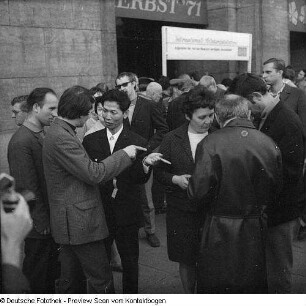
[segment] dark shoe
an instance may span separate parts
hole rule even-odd
[[[146,237],[148,242],[151,247],[158,247],[160,246],[160,242],[158,238],[155,234],[147,234],[147,236]]]
[[[113,263],[115,264],[110,263],[112,264],[110,264],[112,271],[119,272],[121,272],[122,274],[123,270],[122,265],[120,264]]]

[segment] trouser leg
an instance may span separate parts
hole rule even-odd
[[[269,293],[291,293],[292,281],[293,255],[293,251],[292,247],[293,241],[296,238],[299,226],[299,221],[300,220],[296,219],[289,222],[284,223],[277,226],[272,227],[268,229],[266,249],[267,270],[267,274],[268,284]]]
[[[25,256],[23,264],[23,272],[29,281],[32,293],[40,294],[47,293],[55,293],[55,281],[59,276],[59,271],[60,269],[58,259],[58,246],[51,237],[44,239],[39,239],[29,238],[25,239],[25,244],[24,248]]]
[[[144,216],[144,229],[147,234],[154,234],[155,232],[155,210],[152,195],[153,175],[152,176],[152,172],[148,181],[144,186],[144,191],[142,204],[142,208]]]
[[[60,251],[59,259],[61,264],[61,273],[60,278],[57,282],[57,293],[68,294],[82,293],[86,293],[86,278],[83,272],[81,264],[70,245],[62,245]]]
[[[103,240],[92,242],[86,244],[78,245],[74,245],[73,249],[77,257],[81,264],[82,268],[87,280],[87,293],[93,294],[98,293],[114,293],[114,285],[113,278],[108,258]]]
[[[123,293],[127,293],[134,294],[138,293],[138,268],[139,250],[138,229],[138,225],[129,225],[131,226],[119,227],[117,231],[115,241],[116,239],[117,246],[121,259],[123,271],[122,279]]]

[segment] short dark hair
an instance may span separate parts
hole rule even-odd
[[[100,91],[102,90],[98,87],[93,87],[89,89],[90,95],[94,97],[95,94],[97,93],[101,93],[102,96],[103,92],[104,91]]]
[[[82,116],[87,116],[89,112],[92,108],[92,104],[94,103],[94,99],[90,94],[89,90],[81,86],[74,86],[65,90],[60,98],[58,106],[58,115],[64,118],[72,120],[79,118]]]
[[[102,93],[103,93],[109,90],[109,88],[107,84],[103,82],[99,82],[101,83],[98,83],[95,87],[99,88]]]
[[[230,119],[237,117],[238,118],[248,119],[248,100],[243,97],[239,96],[240,95],[228,94],[230,95],[225,95],[222,99],[217,102],[215,108],[216,115],[217,115],[221,123],[223,123]]]
[[[248,99],[252,101],[251,97],[253,92],[258,92],[262,94],[263,95],[267,93],[267,86],[264,80],[259,76],[255,74],[251,73],[244,73],[234,78],[232,83],[228,89],[226,93],[229,94],[234,94],[239,95]]]
[[[46,94],[50,93],[56,96],[56,94],[52,89],[43,87],[41,88],[35,88],[28,96],[26,104],[24,105],[26,110],[26,111],[30,112],[33,108],[34,104],[38,103],[37,104],[41,107],[43,106]]]
[[[296,74],[294,69],[289,67],[288,65],[285,69],[285,71],[283,73],[283,77],[292,81],[296,80],[295,79],[295,74]]]
[[[11,105],[13,106],[18,103],[26,103],[28,96],[29,95],[23,95],[15,97],[14,97],[12,101],[11,100]]]
[[[103,96],[102,97],[98,97],[96,101],[95,108],[96,109],[98,104],[100,103],[104,106],[104,102],[107,101],[117,102],[121,111],[124,112],[128,110],[131,102],[130,101],[127,94],[124,92],[116,89],[112,89],[103,94]]]
[[[227,87],[229,87],[231,85],[232,81],[232,79],[230,78],[224,78],[221,82],[221,84]]]
[[[200,82],[201,77],[200,73],[196,70],[189,73],[190,78],[198,82],[199,80]]]
[[[263,63],[263,65],[270,64],[268,63],[273,63],[274,69],[281,70],[284,72],[285,70],[285,61],[281,59],[273,58],[271,58],[269,59]]]
[[[167,90],[170,86],[170,79],[166,76],[161,76],[158,81],[158,82],[162,87],[163,90]]]
[[[206,108],[213,109],[215,105],[216,100],[216,96],[210,91],[202,85],[198,85],[192,89],[187,93],[183,102],[183,108],[182,106],[183,113],[185,113],[191,119],[194,112],[194,111],[200,108]]]

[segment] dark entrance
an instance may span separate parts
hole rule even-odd
[[[304,32],[295,32],[291,31],[290,34],[290,64],[292,65],[296,72],[297,72],[302,69],[306,69],[306,55],[305,57],[306,51],[306,33]]]
[[[161,28],[163,26],[170,26],[196,28],[204,29],[204,26],[199,25],[175,23],[171,22],[165,22],[128,18],[117,17],[116,20],[117,44],[118,60],[118,72],[128,71],[135,72],[140,77],[144,76],[147,77],[151,77],[157,80],[162,74],[162,51]],[[174,77],[176,66],[175,62],[169,61],[168,68],[168,77]]]

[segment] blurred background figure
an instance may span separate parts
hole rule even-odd
[[[24,240],[31,230],[33,225],[28,206],[24,198],[19,194],[14,191],[13,183],[14,179],[7,174],[1,173],[0,176],[1,183],[0,184],[0,199],[1,221],[1,271],[1,292],[5,294],[17,294],[30,293],[29,283],[23,274],[21,269],[22,265],[21,254],[22,256],[23,250]],[[9,212],[5,210],[7,201],[14,202],[14,210]]]
[[[86,136],[97,131],[105,128],[103,116],[103,107],[101,102],[103,95],[102,95],[95,98],[94,109],[94,111],[98,119],[99,120],[96,120],[93,126],[86,132],[84,136]]]
[[[99,120],[99,117],[96,111],[96,107],[94,102],[92,105],[92,109],[90,112],[88,120],[85,123],[83,127],[77,128],[77,134],[80,140],[82,141],[84,137],[85,136],[97,130],[102,128],[101,123],[103,124],[103,120]],[[90,95],[95,99],[93,101],[95,102],[97,98],[102,96],[103,94],[109,90],[109,88],[106,83],[103,82],[99,83],[94,87],[92,87],[89,91]]]
[[[200,80],[199,84],[205,87],[214,94],[215,94],[217,100],[219,100],[224,97],[225,90],[220,88],[216,85],[216,81],[215,81],[214,77],[208,75],[204,75]]]
[[[221,82],[221,83],[216,86],[219,86],[221,89],[226,90],[227,90],[231,84],[232,83],[232,79],[228,78],[224,78]],[[221,87],[222,84],[223,87]]]
[[[298,87],[295,84],[295,74],[296,74],[294,69],[290,66],[287,66],[284,71],[283,76],[283,82],[292,87]]]
[[[154,79],[149,77],[139,77],[138,79],[139,85],[138,83],[139,92],[144,94],[145,95],[146,90],[149,83],[154,82]]]
[[[298,87],[299,82],[300,82],[306,78],[306,69],[301,69],[298,73],[296,79],[296,84],[298,88],[299,86]]]
[[[18,96],[14,98],[11,102],[12,118],[15,119],[16,124],[17,126],[21,126],[26,118],[27,114],[27,111],[25,105],[28,95],[21,95],[23,96]]]
[[[171,87],[172,85],[173,93],[172,98],[168,105],[167,119],[167,123],[170,131],[175,129],[180,126],[186,122],[186,119],[184,114],[182,111],[183,100],[184,102],[188,96],[188,92],[195,87],[195,84],[193,80],[189,79],[174,79],[170,80],[170,82]]]

